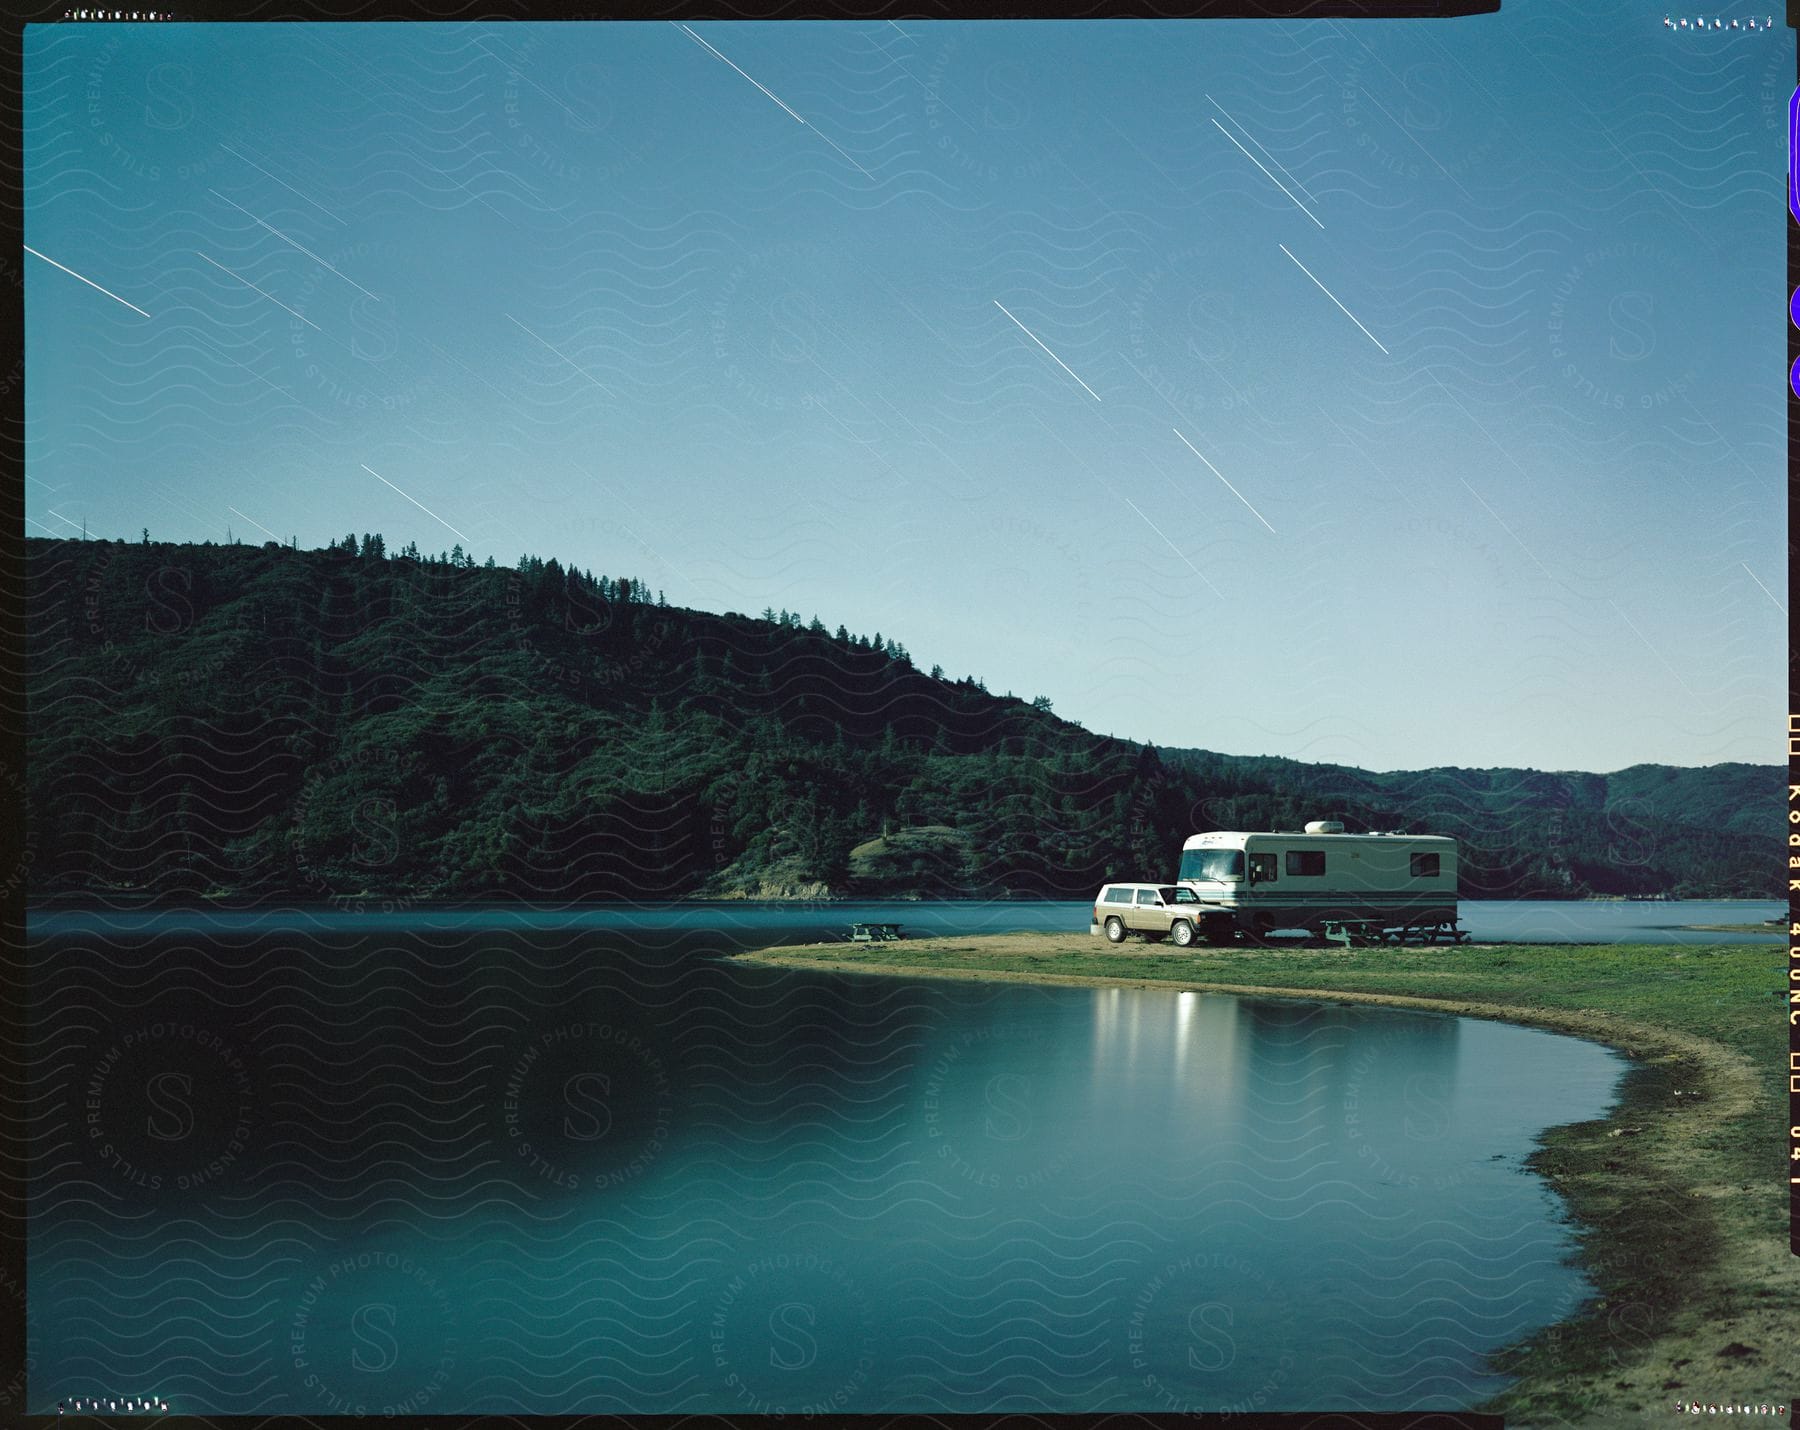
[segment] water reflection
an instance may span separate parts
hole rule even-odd
[[[34,1080],[42,1096],[29,1237],[33,1393],[94,1394],[127,1380],[182,1410],[249,1413],[413,1406],[434,1412],[1061,1411],[1465,1405],[1495,1385],[1480,1355],[1580,1300],[1553,1199],[1519,1167],[1538,1128],[1603,1108],[1620,1066],[1604,1049],[1530,1030],[1398,1011],[1151,989],[991,986],[788,973],[718,963],[702,934],[643,939],[437,934],[158,940],[130,949],[77,939],[33,944]],[[183,1088],[209,1095],[219,1114],[179,1121]]]

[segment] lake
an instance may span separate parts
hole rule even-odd
[[[840,931],[852,911],[691,905],[587,915],[287,915],[56,916],[31,922],[33,1198],[28,1243],[30,1410],[76,1395],[154,1395],[196,1413],[935,1412],[1467,1407],[1500,1387],[1483,1354],[1574,1311],[1587,1293],[1553,1194],[1521,1165],[1544,1126],[1601,1114],[1627,1064],[1609,1049],[1541,1031],[1416,1012],[1150,990],[986,986],[744,968],[718,957],[732,948]],[[919,927],[1030,927],[1049,907],[903,905],[890,915]]]
[[[231,934],[262,931],[374,932],[394,928],[451,932],[586,931],[632,934],[644,928],[714,932],[746,944],[841,936],[853,920],[902,922],[916,936],[1023,930],[1078,931],[1088,927],[1090,903],[1006,901],[772,902],[724,901],[546,907],[468,904],[442,907],[391,901],[366,908],[346,904],[310,907],[139,909],[124,903],[104,909],[46,909],[27,912],[30,934]],[[1776,901],[1461,901],[1460,924],[1481,941],[1703,943],[1784,941],[1781,923],[1763,932],[1720,933],[1697,930],[1694,925],[1744,924],[1786,919],[1786,905]]]

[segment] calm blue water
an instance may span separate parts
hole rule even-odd
[[[732,902],[586,906],[561,909],[467,906],[440,908],[398,902],[385,908],[298,907],[239,910],[53,910],[28,913],[30,935],[230,933],[249,931],[369,932],[391,930],[466,932],[541,931],[597,931],[630,933],[647,929],[711,931],[734,941],[790,937],[797,928],[809,939],[840,935],[856,920],[895,921],[917,935],[1034,930],[1085,931],[1091,909],[1090,903],[1013,902],[763,903]],[[1782,942],[1783,932],[1727,934],[1691,931],[1685,925],[1762,922],[1786,917],[1786,906],[1777,901],[1464,901],[1458,906],[1462,926],[1483,941],[1558,942]]]
[[[1058,1411],[1461,1407],[1499,1388],[1482,1354],[1576,1310],[1585,1293],[1553,1195],[1520,1165],[1543,1126],[1601,1114],[1625,1064],[1603,1047],[1524,1028],[1411,1012],[1147,990],[962,985],[740,967],[717,957],[731,946],[839,926],[847,912],[683,907],[657,919],[610,912],[527,932],[476,923],[398,930],[159,927],[156,936],[36,931],[27,948],[32,986],[29,1403],[42,1413],[67,1396],[159,1394],[179,1413]],[[900,913],[919,925],[954,911],[915,904]],[[1019,906],[973,913],[1018,928]]]

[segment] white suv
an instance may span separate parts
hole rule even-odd
[[[1189,947],[1203,936],[1208,943],[1226,943],[1234,937],[1234,921],[1228,909],[1205,903],[1192,888],[1178,885],[1140,884],[1108,884],[1096,895],[1090,933],[1103,934],[1113,944],[1122,943],[1129,933],[1139,933],[1152,943],[1168,937],[1179,947]]]

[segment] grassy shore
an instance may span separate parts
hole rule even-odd
[[[1764,922],[1752,923],[1740,922],[1738,923],[1694,924],[1680,925],[1682,929],[1692,931],[1775,934],[1781,932],[1783,925],[1779,922]]]
[[[1777,946],[1491,945],[1358,949],[1286,947],[1177,950],[1133,941],[1117,949],[1087,934],[1018,933],[857,945],[841,943],[771,948],[740,957],[759,964],[868,974],[1086,985],[1127,984],[1410,1006],[1544,1026],[1608,1043],[1634,1059],[1608,1118],[1549,1129],[1530,1164],[1563,1196],[1578,1234],[1581,1260],[1598,1293],[1577,1315],[1502,1353],[1497,1365],[1519,1379],[1489,1406],[1515,1425],[1668,1425],[1674,1401],[1784,1404],[1800,1384],[1792,1316],[1800,1297],[1800,1259],[1788,1254],[1785,1184],[1785,949]]]

